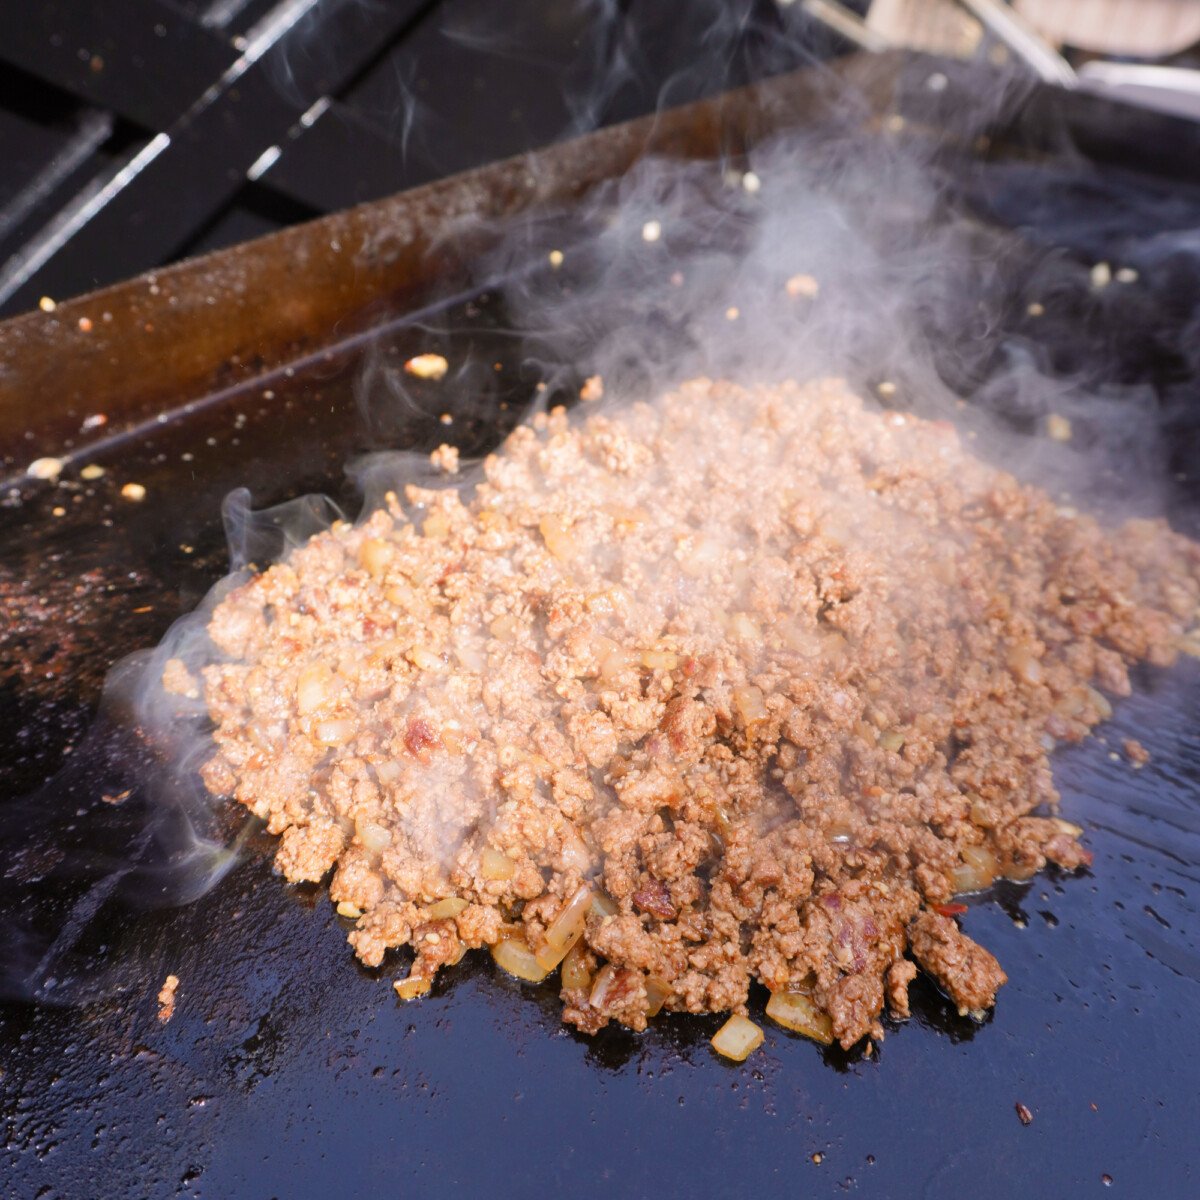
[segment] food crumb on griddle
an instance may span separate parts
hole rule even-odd
[[[115,793],[101,793],[101,799],[104,803],[115,806],[124,803],[132,793],[132,788],[127,788]]]
[[[1135,769],[1140,769],[1150,761],[1150,753],[1138,740],[1130,738],[1123,741],[1123,749]]]
[[[603,378],[599,375],[593,375],[584,380],[579,392],[580,399],[585,402],[593,403],[602,399],[604,395]]]
[[[447,360],[444,356],[434,353],[421,353],[407,360],[404,364],[405,371],[412,376],[429,381],[439,381],[447,374],[449,365]]]
[[[949,424],[873,408],[835,381],[750,388],[699,379],[654,402],[578,414],[538,412],[486,460],[472,492],[412,485],[354,526],[340,522],[221,598],[207,626],[218,655],[201,673],[217,751],[202,770],[210,792],[235,796],[280,837],[275,864],[288,881],[319,881],[332,871],[331,900],[360,912],[348,939],[368,967],[403,945],[416,953],[402,998],[426,993],[439,969],[484,946],[504,970],[535,983],[559,969],[564,1020],[592,1034],[613,1020],[640,1031],[659,1010],[733,1014],[734,1051],[746,1048],[750,983],[764,983],[780,1026],[845,1048],[883,1036],[884,1007],[902,1018],[917,961],[963,1014],[980,1017],[1007,978],[997,960],[959,927],[956,896],[985,889],[1002,877],[1026,882],[1051,862],[1068,871],[1091,865],[1078,826],[1058,817],[1049,755],[1057,744],[1080,742],[1130,688],[1130,665],[1172,663],[1200,598],[1200,547],[1154,520],[1106,528],[1085,513],[1064,519],[1049,496],[974,457]]]
[[[144,500],[147,494],[147,490],[144,485],[136,482],[128,482],[121,487],[120,494],[123,498],[132,502],[140,502]]]
[[[159,1006],[158,1015],[158,1020],[164,1024],[170,1021],[174,1014],[176,999],[176,992],[180,982],[179,978],[173,974],[168,974],[157,996],[157,1001]]]
[[[43,481],[51,481],[57,479],[65,466],[61,458],[45,456],[37,459],[30,463],[25,472],[32,478]]]
[[[1033,1123],[1033,1114],[1029,1108],[1024,1104],[1019,1101],[1015,1103],[1015,1110],[1021,1124],[1028,1127]]]
[[[1046,433],[1053,441],[1064,442],[1070,441],[1072,437],[1072,426],[1070,420],[1058,414],[1052,413],[1046,417]]]
[[[444,443],[436,448],[430,455],[431,465],[443,473],[453,475],[459,472],[459,451],[457,447]]]
[[[806,273],[799,273],[788,278],[785,285],[785,289],[789,297],[796,298],[801,297],[811,299],[815,298],[819,293],[819,281],[813,276]]]

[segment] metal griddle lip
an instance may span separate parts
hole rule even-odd
[[[137,277],[124,283],[60,303],[52,312],[33,311],[0,323],[0,454],[9,453],[17,470],[36,457],[62,454],[69,439],[73,456],[99,441],[78,428],[85,414],[106,413],[106,437],[215,393],[227,392],[373,328],[382,310],[412,309],[465,283],[465,271],[491,243],[504,220],[540,207],[570,205],[601,181],[619,177],[646,154],[705,159],[740,154],[757,140],[830,109],[829,99],[838,81],[852,81],[868,100],[863,117],[885,105],[907,56],[845,59],[831,71],[804,70],[629,122],[448,178]]]

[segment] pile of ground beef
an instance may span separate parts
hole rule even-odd
[[[806,998],[811,1035],[850,1045],[881,1032],[883,1006],[902,1018],[918,965],[967,1013],[989,1008],[1006,977],[993,956],[962,933],[952,898],[1003,877],[1027,879],[1051,861],[1070,871],[1090,863],[1076,827],[1058,817],[1048,755],[1057,742],[1081,740],[1129,687],[1130,663],[1170,664],[1188,638],[1200,598],[1200,548],[1154,521],[1107,530],[967,453],[952,426],[867,407],[837,381],[752,388],[700,380],[654,402],[611,412],[543,414],[515,431],[471,487],[411,488],[354,527],[339,523],[223,598],[208,627],[219,654],[202,672],[217,747],[203,774],[212,793],[234,796],[280,836],[276,865],[292,882],[326,877],[360,959],[375,966],[396,946],[416,951],[400,995],[414,996],[468,948],[491,946],[499,963],[535,980],[560,963],[565,1020],[590,1033],[615,1020],[639,1030],[657,1010],[745,1013],[750,980]],[[193,692],[198,683],[177,659],[167,669],[168,688]],[[458,457],[443,448],[433,459],[453,484]]]

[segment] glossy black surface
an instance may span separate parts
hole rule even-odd
[[[1075,877],[1046,876],[972,899],[963,927],[1000,957],[1012,980],[982,1027],[959,1018],[928,984],[914,986],[915,1019],[894,1028],[872,1057],[825,1050],[770,1027],[765,1049],[740,1067],[717,1060],[706,1044],[719,1019],[665,1018],[641,1038],[610,1029],[589,1042],[560,1028],[553,992],[528,988],[468,958],[422,1003],[399,1005],[389,985],[400,964],[375,973],[358,968],[322,890],[288,887],[269,872],[270,839],[253,836],[245,859],[203,898],[186,907],[144,910],[166,881],[142,830],[147,753],[133,734],[88,725],[100,674],[123,651],[154,642],[174,617],[191,608],[224,565],[218,502],[231,487],[255,479],[259,506],[321,487],[354,507],[341,464],[377,443],[436,444],[450,427],[467,445],[488,443],[536,384],[499,299],[478,297],[392,333],[372,352],[376,372],[420,349],[447,347],[472,366],[453,427],[442,426],[437,396],[416,392],[401,424],[364,423],[355,390],[365,365],[355,352],[198,409],[109,448],[104,479],[80,489],[31,490],[3,512],[0,542],[4,555],[61,556],[64,582],[89,565],[113,597],[106,627],[77,630],[93,671],[63,686],[40,670],[4,687],[5,873],[6,929],[26,927],[34,959],[65,920],[87,928],[51,980],[32,972],[39,1002],[13,1001],[0,1011],[0,1116],[4,1129],[3,1193],[18,1196],[370,1197],[412,1191],[419,1195],[1065,1197],[1117,1194],[1183,1199],[1200,1191],[1195,1155],[1200,934],[1200,669],[1140,673],[1138,691],[1092,741],[1055,757],[1064,815],[1085,825],[1095,869]],[[1200,417],[1196,364],[1182,353],[1194,315],[1195,260],[1175,262],[1183,283],[1154,270],[1163,227],[1160,184],[1137,177],[1109,178],[1081,164],[1044,173],[970,161],[953,176],[974,207],[1021,229],[1031,259],[1014,252],[984,307],[994,317],[976,355],[954,359],[974,394],[1021,426],[1038,415],[1004,389],[1003,356],[1017,346],[1067,365],[1116,347],[1105,368],[1145,387],[1120,394],[1140,420],[1164,427],[1175,474],[1187,474]],[[1103,297],[1086,284],[1090,262],[1142,253],[1143,278]],[[1129,221],[1104,234],[1065,185],[1085,180],[1102,214],[1127,200],[1148,215],[1143,237]],[[1079,286],[1039,297],[1034,267],[1048,245],[1078,264]],[[1177,525],[1195,522],[1190,478],[1164,480],[1164,500]],[[174,1019],[160,1025],[154,996],[167,972],[181,978]],[[1153,757],[1136,772],[1120,749],[1125,737],[1139,737]],[[117,493],[131,479],[148,487],[147,501],[133,506]],[[1200,213],[1175,191],[1183,231]],[[1027,302],[1046,303],[1045,323],[1028,320]],[[116,808],[101,800],[129,787],[134,793]],[[54,844],[81,852],[52,862]]]

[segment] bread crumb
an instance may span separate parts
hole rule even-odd
[[[1150,754],[1137,739],[1126,739],[1123,743],[1123,749],[1136,770],[1142,768],[1150,759]]]
[[[413,357],[405,362],[404,368],[407,373],[421,379],[435,381],[441,380],[446,374],[448,370],[448,361],[443,355],[432,353],[424,353]]]
[[[1068,442],[1072,436],[1072,428],[1070,420],[1058,414],[1051,413],[1046,417],[1046,432],[1051,439],[1060,442]]]
[[[61,474],[64,465],[62,460],[56,457],[44,457],[34,460],[27,468],[27,474],[36,479],[48,481],[54,480]]]
[[[788,295],[793,298],[803,297],[811,299],[816,297],[819,292],[819,282],[810,274],[800,273],[790,277],[785,284],[785,289]]]
[[[158,994],[157,999],[159,1007],[158,1016],[159,1021],[165,1024],[173,1017],[175,1008],[175,996],[180,980],[173,974],[169,974],[166,978],[163,985]]]

